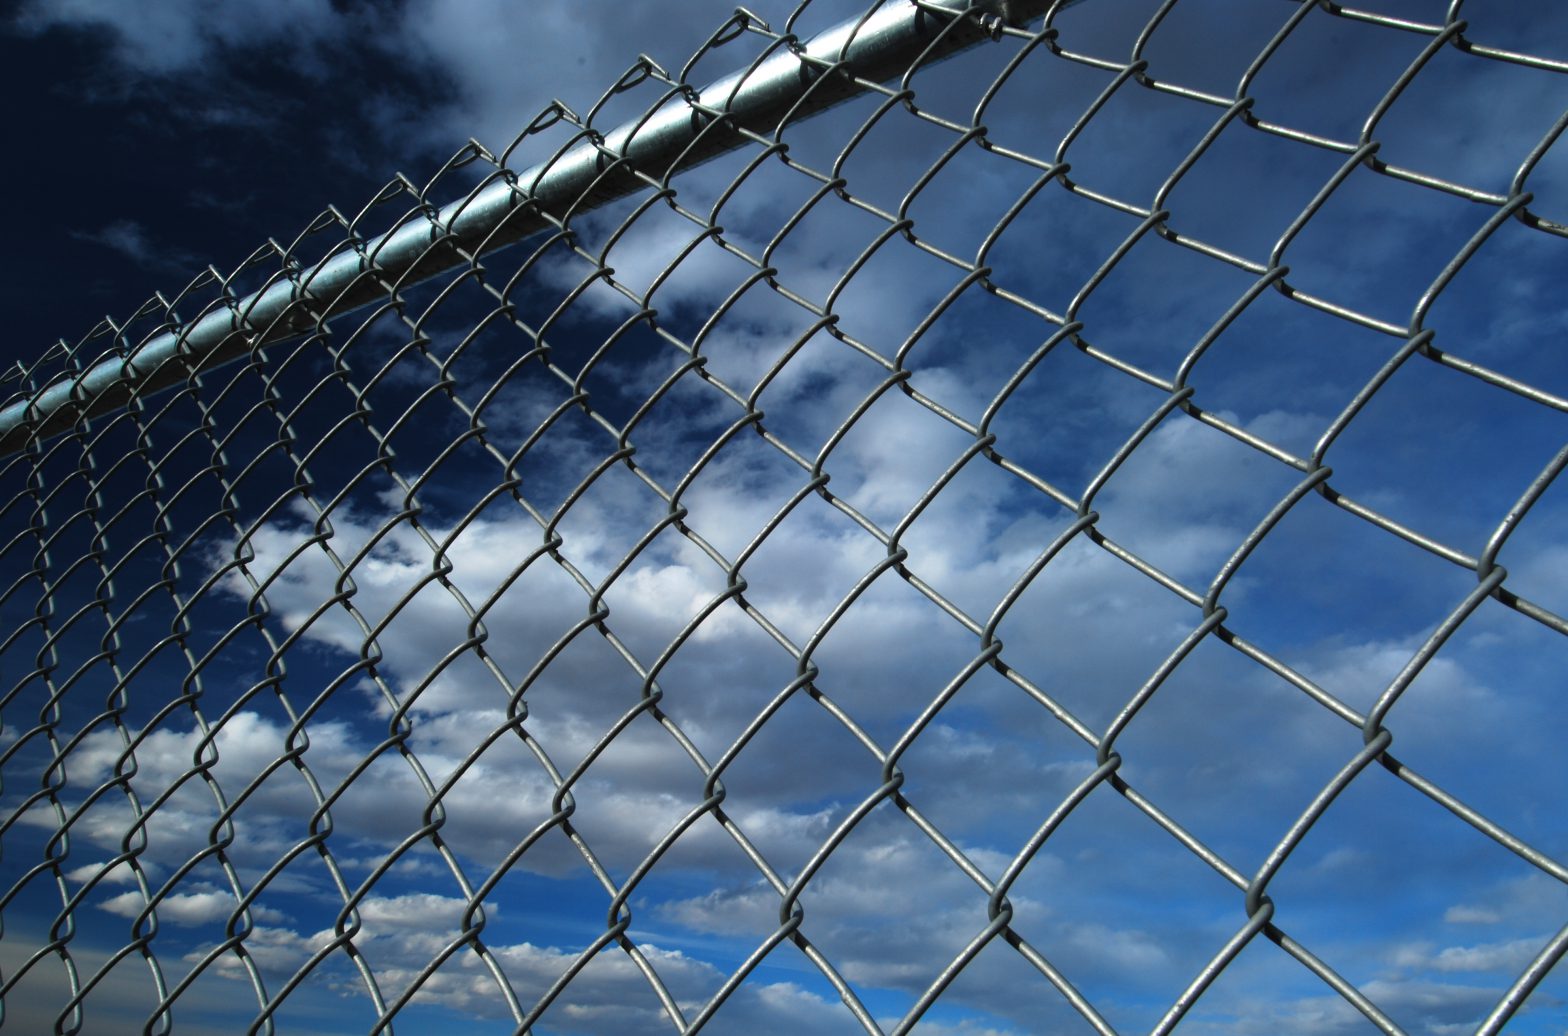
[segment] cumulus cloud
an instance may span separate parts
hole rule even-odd
[[[80,865],[65,872],[65,876],[72,881],[82,883],[99,876],[102,871],[102,877],[97,878],[100,882],[112,885],[125,885],[134,884],[136,880],[135,873],[128,863],[118,863],[104,871],[104,863],[88,863]]]
[[[243,48],[289,42],[298,61],[311,60],[318,48],[340,39],[352,20],[336,6],[307,0],[285,0],[277,4],[243,2],[225,6],[223,18],[203,18],[202,5],[184,0],[145,5],[134,10],[110,0],[66,0],[56,3],[24,3],[17,20],[21,28],[37,32],[53,27],[76,27],[104,33],[113,43],[116,58],[131,70],[161,77],[210,68],[218,48]]]
[[[1472,946],[1455,946],[1444,948],[1431,961],[1432,967],[1441,972],[1474,972],[1501,971],[1516,975],[1537,955],[1548,940],[1543,936],[1535,939],[1520,939],[1499,943],[1480,944]]]
[[[308,958],[329,943],[335,933],[325,930],[306,936],[292,929],[269,925],[259,925],[245,936],[244,944],[247,956],[263,973],[274,980],[285,979],[301,967]],[[249,974],[242,959],[234,953],[226,953],[217,957],[212,966],[218,974],[228,978],[249,982]],[[188,952],[183,958],[187,963],[198,964],[209,954],[206,947]]]
[[[235,915],[238,909],[238,901],[232,892],[193,885],[194,891],[174,893],[159,900],[153,911],[160,922],[169,922],[177,925],[196,926],[227,919]],[[127,892],[115,896],[99,904],[100,908],[118,916],[135,919],[148,910],[148,904],[140,892]],[[264,908],[251,908],[251,916],[258,921],[276,922],[286,919],[279,911]]]
[[[527,1012],[567,970],[580,969],[570,985],[545,1011],[540,1023],[551,1032],[584,1034],[610,1031],[643,1034],[665,1033],[671,1023],[643,972],[628,954],[613,946],[583,962],[580,950],[524,942],[488,946],[487,952]],[[489,967],[468,949],[459,952],[428,977],[420,975],[446,944],[449,936],[420,923],[422,914],[401,916],[397,929],[372,939],[359,939],[362,954],[374,965],[378,984],[388,998],[401,996],[417,981],[411,1002],[427,1007],[443,1007],[471,1019],[511,1019]],[[768,1029],[807,1023],[813,1032],[860,1032],[858,1024],[839,1006],[792,982],[762,981],[744,986],[720,1007],[719,1024]],[[259,926],[245,937],[246,954],[270,982],[284,982],[334,937],[330,930],[307,935],[287,927]],[[725,977],[714,965],[645,941],[636,950],[657,972],[666,988],[677,992],[679,1004],[689,1019],[717,992]],[[364,995],[361,980],[341,954],[330,955],[315,971],[313,987],[352,997]],[[247,978],[239,957],[230,952],[212,964],[218,974],[235,979]],[[196,964],[203,955],[193,951],[184,960]],[[378,910],[367,903],[367,914]]]
[[[898,820],[867,825],[807,891],[808,931],[853,982],[916,994],[985,923],[984,895]],[[397,613],[380,638],[381,670],[396,695],[418,692],[410,744],[436,779],[458,766],[480,731],[500,728],[508,686],[476,671],[481,680],[425,680],[429,667],[467,629],[467,616],[449,593],[408,594],[429,572],[429,545],[406,523],[391,530],[354,570],[354,606],[373,623]],[[876,786],[875,766],[837,759],[810,712],[772,725],[808,723],[801,737],[776,740],[744,756],[726,813],[788,878],[845,812]],[[638,722],[622,733],[577,786],[574,825],[617,875],[626,873],[697,802],[701,776],[658,725]],[[915,674],[939,661],[950,620],[916,597],[873,597],[852,613],[854,651],[823,650],[824,686],[851,702],[860,720],[896,733],[942,683]],[[914,802],[976,838],[965,850],[993,878],[1006,869],[1012,847],[982,818],[1041,808],[1031,795],[975,795],[974,768],[1002,764],[1011,778],[1066,792],[1091,766],[1083,757],[1031,758],[1024,746],[939,721],[927,734],[935,748],[921,756]],[[803,640],[877,554],[853,531],[827,539],[816,521],[776,533],[778,554],[747,569],[758,602]],[[546,817],[553,786],[537,762],[516,751],[477,759],[447,797],[444,836],[473,860],[495,860]],[[533,707],[525,728],[565,767],[591,749],[610,721],[634,701],[641,681],[611,652],[546,670],[527,696]],[[681,935],[759,938],[777,926],[778,899],[715,823],[705,819],[680,842],[722,876],[721,891],[661,902],[633,912]],[[294,551],[305,525],[281,520],[250,536],[251,571],[264,576],[282,567],[268,592],[274,616],[342,660],[360,656],[364,632],[343,610],[312,619],[320,602],[334,593],[341,573],[320,550]],[[656,647],[701,606],[723,585],[696,575],[712,562],[682,545],[607,590],[611,626],[624,641]],[[788,663],[788,655],[765,641],[737,657],[732,646],[753,621],[737,611],[704,633],[680,682],[669,680],[669,710],[697,739],[724,748],[705,730],[738,730],[766,698],[702,695],[688,711],[688,682],[754,663],[754,650]],[[418,822],[425,795],[413,770],[391,757],[356,782],[333,810],[335,841],[353,855],[397,842]],[[561,604],[587,597],[567,582],[557,594],[508,594],[484,617],[488,628],[507,631],[491,652],[504,672],[524,671],[568,625]],[[1083,918],[1063,918],[1053,926],[1052,951],[1088,974],[1111,958],[1133,973],[1176,975],[1161,940]],[[451,936],[463,901],[424,892],[369,899],[360,907],[369,946],[387,946],[418,926],[428,960]],[[447,549],[454,583],[479,600],[504,574],[496,563],[540,535],[531,518],[474,521]],[[1029,619],[1051,613],[1079,630],[1082,673],[1097,671],[1119,648],[1093,634],[1094,613],[1061,608],[1108,571],[1090,552],[1063,561],[1052,592],[1022,608]],[[374,745],[364,689],[346,688],[333,720],[310,723],[312,763],[329,783]],[[287,739],[280,724],[244,710],[218,728],[216,780],[244,783],[277,758]],[[1033,557],[1022,545],[976,567],[929,547],[919,555],[923,570],[948,588],[1006,582]],[[190,766],[199,742],[194,731],[149,734],[136,756],[146,778],[174,781]],[[563,545],[563,555],[585,569],[608,570],[620,529],[612,507]],[[747,514],[745,482],[717,479],[689,521],[698,529]],[[333,516],[338,557],[351,557],[379,531],[375,512],[344,510]],[[563,842],[531,849],[517,866],[543,875],[566,875],[581,867],[580,857]],[[904,912],[917,886],[926,906],[897,952],[889,952],[880,919]],[[427,994],[464,1009],[491,987],[465,979],[436,982]],[[84,743],[81,762],[95,778],[110,772],[120,746],[106,738]],[[842,469],[894,485],[878,468],[883,454],[846,452]],[[286,945],[303,952],[320,938],[268,936],[262,945],[282,969]],[[259,816],[296,805],[262,788],[248,807]],[[976,968],[970,981],[978,1001],[1009,988]],[[998,522],[979,493],[959,490],[971,506],[965,521]],[[808,558],[818,563],[817,586],[791,581],[790,572]],[[927,688],[912,700],[883,692],[901,680]],[[1036,878],[1062,863],[1042,857],[1030,867]],[[1013,1001],[1014,1017],[1027,1019],[1031,994]],[[251,845],[258,861],[287,843]],[[1021,696],[997,718],[1035,707]],[[1124,693],[1137,683],[1129,668]]]
[[[584,115],[602,88],[628,68],[634,56],[621,42],[636,39],[638,46],[675,72],[699,42],[729,16],[734,6],[713,0],[682,7],[680,18],[670,18],[671,8],[652,3],[626,7],[599,1],[573,5],[538,5],[522,8],[495,0],[467,3],[456,0],[416,0],[404,6],[397,24],[408,51],[453,79],[458,97],[444,119],[497,149],[505,147],[526,121],[552,97],[561,97]],[[518,98],[532,98],[531,110],[519,110]],[[452,135],[441,131],[443,146]]]
[[[249,571],[270,581],[267,598],[280,625],[324,649],[320,664],[373,654],[392,698],[412,701],[409,745],[437,781],[463,764],[478,735],[503,727],[514,682],[586,613],[588,594],[544,556],[484,614],[488,653],[503,675],[431,667],[468,634],[469,618],[456,596],[430,581],[430,539],[444,543],[451,581],[470,602],[484,600],[543,537],[526,513],[488,513],[457,530],[401,520],[389,529],[371,499],[334,512],[332,547],[340,560],[357,556],[348,603],[371,625],[385,624],[373,645],[345,607],[318,608],[344,585],[342,570],[317,546],[297,551],[312,514],[303,504],[248,536]],[[899,820],[865,824],[806,891],[806,930],[853,983],[915,996],[985,923],[983,895]],[[1191,627],[1182,607],[1105,553],[1081,544],[1062,555],[1020,601],[1001,631],[1014,665],[1055,674],[1049,685],[1101,726]],[[1021,695],[926,730],[909,760],[911,802],[965,836],[967,853],[995,879],[1029,827],[996,823],[1016,813],[1037,818],[1092,767],[1083,750],[1044,755],[1007,731],[1038,707]],[[853,608],[819,649],[820,685],[887,746],[976,647],[972,638],[898,580],[888,577]],[[735,794],[725,811],[788,879],[839,820],[879,782],[864,750],[833,749],[830,721],[796,709],[768,728],[801,731],[746,751],[726,781]],[[701,774],[660,725],[639,720],[614,740],[575,788],[574,827],[618,881],[700,800]],[[726,607],[676,657],[685,664],[660,675],[669,715],[713,758],[792,673],[791,660],[739,610]],[[982,616],[1064,519],[1020,523],[1013,498],[959,478],[949,491],[963,506],[925,519],[909,567]],[[809,499],[812,510],[783,524],[746,568],[749,602],[801,644],[881,553],[875,541]],[[565,772],[639,696],[643,679],[590,628],[528,688],[526,729]],[[723,588],[722,573],[684,538],[670,537],[603,591],[610,628],[644,665]],[[638,924],[689,936],[760,939],[778,925],[779,897],[707,817],[680,839],[718,887],[633,908]],[[447,796],[444,837],[475,861],[493,861],[548,817],[553,781],[506,733],[507,753],[481,755]],[[1283,692],[1227,698],[1225,670],[1194,657],[1171,717],[1194,754],[1235,752],[1225,730],[1204,720],[1219,713],[1251,727],[1260,755],[1330,774],[1358,741],[1348,728],[1306,737],[1266,721]],[[1149,998],[1178,992],[1195,963],[1170,948],[1228,930],[1218,911],[1194,927],[1151,931],[1038,908],[1052,957],[1073,973],[1143,976]],[[1170,567],[1189,577],[1211,571],[1247,528],[1246,497],[1216,478],[1201,507],[1158,507],[1174,490],[1118,478],[1105,487],[1099,507],[1128,517],[1121,529],[1179,545],[1187,529],[1226,543]],[[831,459],[850,500],[896,516],[946,462],[905,463],[885,446],[914,436],[909,412],[871,412],[863,439]],[[1127,732],[1128,771],[1177,802],[1175,815],[1221,843],[1236,837],[1233,808],[1171,742],[1171,728],[1146,725]],[[360,777],[334,810],[337,837],[353,839],[356,853],[393,844],[416,825],[427,797],[414,771],[389,755],[373,780]],[[559,555],[594,580],[613,570],[642,527],[642,488],[623,481],[589,505],[586,520],[566,525]],[[692,496],[689,528],[740,542],[765,519],[742,469],[720,463]],[[1351,699],[1376,692],[1420,643],[1408,640],[1320,647],[1312,676]],[[329,772],[343,773],[374,744],[372,714],[384,722],[392,709],[364,684],[346,686],[317,740]],[[1187,433],[1180,416],[1148,441],[1161,470],[1223,468],[1224,442]],[[219,754],[236,773],[264,765],[284,744],[280,727],[240,712]],[[973,965],[961,996],[1025,1023],[1040,991],[1001,980],[1006,971]],[[455,913],[462,901],[415,892],[364,907],[367,931]],[[1426,708],[1469,707],[1487,698],[1457,660],[1442,658],[1429,669]],[[1281,795],[1247,847],[1261,859],[1313,789],[1280,779]],[[518,870],[560,877],[581,871],[581,856],[564,841],[543,841],[519,860]],[[491,980],[441,974],[422,995],[477,1011]],[[750,666],[781,674],[761,695],[695,694],[688,688],[727,686]],[[376,935],[396,974],[410,981],[422,965],[411,943]],[[189,763],[193,735],[157,735],[171,776]],[[925,906],[890,947],[884,919],[904,915],[916,886]],[[1067,863],[1047,854],[1030,866],[1032,889]],[[978,553],[972,527],[1015,529]],[[794,405],[836,407],[834,395],[800,390]],[[1410,964],[1418,970],[1458,969],[1458,953]],[[452,935],[420,934],[427,961]],[[599,1025],[587,992],[572,1018]],[[1365,859],[1346,846],[1329,846],[1323,858]],[[111,746],[88,756],[105,773]],[[511,950],[526,972],[539,955]],[[237,575],[225,586],[237,596],[250,591]],[[968,729],[982,715],[996,733]],[[1265,686],[1250,669],[1241,686]]]

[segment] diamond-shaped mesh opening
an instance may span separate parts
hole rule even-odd
[[[1055,829],[1008,894],[1014,906],[1013,927],[1080,992],[1117,1030],[1153,1028],[1165,1009],[1246,917],[1227,883],[1127,805],[1106,785],[1089,794]]]
[[[1425,285],[1436,279],[1443,266],[1484,223],[1484,217],[1461,200],[1438,192],[1418,190],[1410,184],[1357,167],[1340,183],[1312,219],[1283,252],[1283,258],[1291,267],[1290,283],[1299,290],[1401,327],[1409,320]],[[1379,233],[1379,225],[1392,204],[1417,211],[1421,232],[1398,241]],[[1396,264],[1410,272],[1409,286],[1395,286],[1384,263]]]

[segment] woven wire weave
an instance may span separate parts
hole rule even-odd
[[[239,362],[175,355],[170,388],[131,388],[120,407],[13,434],[6,479],[0,857],[4,1020],[62,1031],[424,1031],[453,1016],[508,1032],[1272,1031],[1294,1009],[1323,1031],[1548,1031],[1565,1017],[1549,976],[1568,946],[1560,763],[1495,747],[1550,738],[1566,620],[1552,579],[1513,579],[1501,561],[1549,555],[1554,482],[1568,461],[1561,304],[1528,288],[1535,271],[1565,268],[1560,93],[1568,59],[1490,35],[1493,8],[1455,2],[1426,22],[1320,3],[1267,5],[1223,91],[1174,56],[1229,17],[1190,0],[1151,5],[1128,36],[1092,2],[1024,21],[991,3],[951,20],[989,38],[939,65],[914,54],[902,79],[854,82],[855,101],[758,131],[722,159],[687,170],[627,168],[604,128],[676,105],[721,122],[694,84],[782,52],[843,76],[799,47],[817,11],[805,0],[780,27],[740,10],[679,73],[642,58],[583,116],[555,102],[502,154],[472,141],[423,186],[399,175],[354,217],[331,207],[287,245],[271,240],[230,274],[208,273],[10,375],[15,404],[212,313],[233,313]],[[1426,874],[1399,850],[1406,812],[1429,816],[1452,848],[1555,904],[1449,1019],[1360,960],[1309,903],[1332,846]],[[640,190],[597,207],[531,208],[523,161],[587,146]],[[1493,715],[1442,681],[1484,654],[1501,637],[1495,683],[1519,696],[1473,770],[1393,750],[1477,732]],[[446,240],[438,207],[500,182],[548,229],[508,248]],[[371,303],[345,314],[305,291],[275,327],[247,323],[246,298],[357,251]],[[1471,74],[1511,134],[1474,148],[1475,124],[1421,138],[1402,121]],[[1403,633],[1337,669],[1308,650],[1367,620],[1384,593]],[[366,245],[391,228],[432,226],[432,266],[384,276]],[[1188,938],[1098,973],[1092,956],[1185,911]],[[1394,931],[1362,875],[1355,923]],[[1279,69],[1320,66],[1310,91]]]

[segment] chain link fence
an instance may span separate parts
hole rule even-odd
[[[878,2],[861,11],[806,0],[780,25],[740,10],[679,70],[642,58],[583,115],[557,101],[500,154],[471,142],[424,185],[398,175],[355,216],[331,207],[302,231],[13,372],[6,410],[0,966],[5,1022],[26,1031],[575,1032],[1560,1031],[1568,989],[1553,971],[1568,945],[1561,739],[1567,372],[1562,347],[1564,52],[1512,5],[1203,4]]]

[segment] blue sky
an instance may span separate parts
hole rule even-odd
[[[161,396],[141,443],[122,419],[92,452],[101,499],[89,498],[74,442],[40,463],[41,494],[11,466],[3,610],[17,636],[0,649],[5,979],[7,1020],[48,1032],[67,996],[59,955],[22,969],[74,895],[69,956],[93,987],[85,1032],[139,1032],[157,997],[135,941],[149,895],[177,1033],[241,1030],[258,1009],[246,967],[260,975],[283,1033],[364,1032],[378,1014],[336,928],[347,888],[358,910],[351,943],[389,1004],[417,983],[399,1031],[513,1031],[499,972],[524,1014],[604,931],[613,893],[706,796],[703,775],[779,695],[778,709],[725,767],[723,813],[692,822],[627,896],[629,942],[690,1020],[780,923],[781,895],[743,845],[785,886],[870,802],[800,893],[802,943],[778,944],[715,1015],[707,1032],[862,1032],[827,977],[838,975],[889,1032],[990,921],[983,888],[1011,871],[1012,928],[1118,1032],[1148,1031],[1249,918],[1243,891],[1150,820],[1149,803],[1248,881],[1365,739],[1356,722],[1387,695],[1391,754],[1359,774],[1267,883],[1278,930],[1252,938],[1181,1022],[1182,1033],[1362,1032],[1371,1024],[1270,937],[1286,932],[1410,1033],[1470,1033],[1568,920],[1561,884],[1415,790],[1426,780],[1552,860],[1563,861],[1564,489],[1549,485],[1501,549],[1502,596],[1465,611],[1489,536],[1565,444],[1561,236],[1514,218],[1497,227],[1427,308],[1422,295],[1497,209],[1410,178],[1502,196],[1568,100],[1562,71],[1479,56],[1487,47],[1561,62],[1562,17],[1541,7],[1481,7],[1374,123],[1381,171],[1358,165],[1296,234],[1286,234],[1432,36],[1312,9],[1249,80],[1255,126],[1233,117],[1179,179],[1171,174],[1224,115],[1243,73],[1298,6],[1180,0],[1145,34],[1159,4],[1090,0],[1056,16],[1060,54],[1033,48],[986,106],[987,149],[971,141],[906,206],[918,246],[845,198],[827,195],[769,248],[820,183],[774,156],[722,202],[718,241],[666,206],[622,202],[574,221],[578,246],[616,272],[555,244],[509,298],[609,425],[625,424],[637,453],[583,482],[619,445],[541,364],[513,365],[533,340],[493,314],[494,298],[446,277],[404,292],[428,349],[392,311],[334,322],[332,339],[270,350],[275,407],[257,371],[214,372],[200,397],[225,452],[232,522],[191,395]],[[675,71],[729,11],[720,3],[577,7],[412,0],[396,7],[235,4],[213,22],[185,3],[24,5],[3,37],[13,75],[52,82],[23,127],[41,145],[6,193],[26,198],[6,236],[28,255],[5,302],[19,360],[273,237],[286,242],[330,200],[351,214],[399,168],[420,184],[470,134],[497,152],[555,94],[583,113],[641,50]],[[868,98],[787,131],[795,165],[837,172],[851,198],[893,212],[956,135],[895,106],[844,156],[840,149],[878,109]],[[977,953],[915,1028],[938,1035],[1093,1031],[1034,965],[999,936]],[[542,1034],[672,1031],[634,956],[615,945],[592,958],[534,1026]],[[1332,473],[1300,497],[1218,591],[1219,625],[1197,604],[1253,529],[1299,486],[1334,421],[1404,345],[1417,312],[1433,346],[1404,360],[1322,454]],[[1026,39],[1010,36],[915,76],[915,107],[962,124]],[[971,260],[998,219],[1032,188],[1046,165],[1143,36],[1147,78],[1115,89],[1061,152],[1072,168],[1037,191],[987,250],[984,284],[930,249]],[[1528,219],[1565,221],[1568,163],[1559,144],[1528,175]],[[756,155],[744,150],[676,180],[681,205],[706,214]],[[1113,728],[1121,763],[1015,868],[1038,827],[1096,771],[1094,740]],[[1558,968],[1538,986],[1509,1031],[1561,1032],[1568,990]],[[703,59],[697,81],[731,70],[763,44],[746,37]],[[556,781],[587,758],[568,826],[550,822]],[[1441,24],[1447,4],[1377,0],[1379,16]],[[32,801],[53,740],[65,749],[66,786]],[[1406,687],[1401,674],[1447,619],[1468,616]],[[38,550],[48,552],[55,614],[33,623]],[[796,30],[806,36],[861,9],[816,0]],[[765,250],[782,292],[754,282],[704,331]],[[389,475],[353,409],[355,392],[397,456]],[[656,659],[660,705],[598,742],[639,700]],[[486,431],[456,446],[470,419],[430,387],[440,371]],[[1429,551],[1354,513],[1361,508],[1443,546]],[[1276,253],[1288,268],[1228,322]],[[758,395],[760,437],[721,385]],[[116,772],[130,771],[146,819],[144,844]],[[658,99],[649,83],[606,113],[612,122]],[[670,343],[699,337],[706,381]],[[75,816],[68,845],[50,844],[57,808]],[[904,784],[877,801],[893,746]],[[529,256],[528,244],[494,260],[502,280]],[[743,561],[741,598],[714,557]],[[433,192],[445,201],[473,182],[459,171]],[[680,525],[656,491],[682,484]],[[793,4],[749,5],[778,28]],[[1140,225],[1158,195],[1166,234]],[[489,495],[511,466],[521,495]],[[838,335],[812,327],[830,302]],[[255,892],[242,925],[233,889]],[[301,459],[315,486],[291,493]]]

